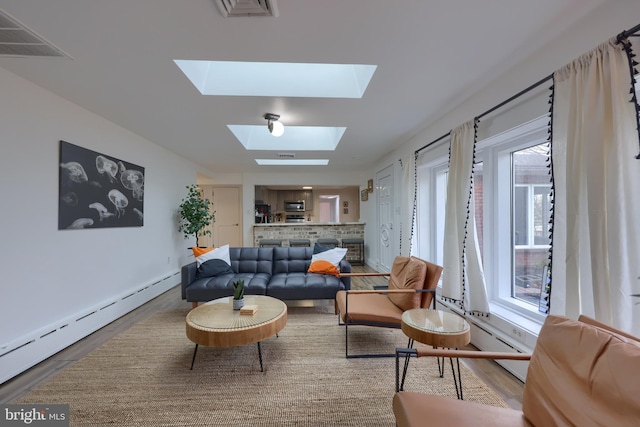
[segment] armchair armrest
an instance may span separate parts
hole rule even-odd
[[[445,349],[423,348],[422,347],[417,349],[413,348],[396,348],[396,392],[402,391],[404,384],[404,373],[401,384],[400,377],[400,357],[421,357],[430,356],[434,357],[465,358],[503,360],[517,360],[526,361],[531,359],[531,354],[525,353],[496,352],[486,351]],[[408,361],[405,361],[405,374]]]
[[[411,293],[420,292],[424,290],[409,289],[411,288],[403,289],[389,289],[386,288],[382,289],[376,289],[348,290],[346,295],[351,294],[365,294],[378,293],[382,294],[399,293]]]
[[[444,349],[420,348],[416,350],[416,357],[423,357],[427,356],[436,357],[463,358],[483,359],[504,360],[530,360],[531,354],[527,353],[509,352],[500,352],[484,351],[466,350]]]
[[[390,274],[391,273],[387,273],[381,272],[383,273],[377,272],[363,272],[357,273],[349,272],[347,273],[340,273],[339,276],[342,277],[356,277],[377,276],[389,276]]]

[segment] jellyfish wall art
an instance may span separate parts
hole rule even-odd
[[[143,225],[144,179],[144,168],[107,155],[83,148],[60,140],[59,189],[59,229],[77,229],[119,227],[138,227]]]

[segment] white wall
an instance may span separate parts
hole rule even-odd
[[[512,69],[506,70],[491,83],[471,96],[458,107],[448,112],[443,111],[443,115],[402,146],[380,161],[369,173],[373,174],[382,169],[392,162],[411,154],[417,149],[434,140],[456,127],[492,108],[536,82],[549,75],[557,69],[621,32],[640,23],[640,0],[611,0],[596,9],[573,27],[568,29],[554,42],[546,45],[536,53]],[[636,54],[640,53],[640,48],[636,48]],[[541,87],[549,87],[549,84]]]
[[[177,233],[177,206],[186,193],[185,186],[196,181],[196,166],[148,141],[0,68],[0,195],[2,199],[0,218],[0,290],[0,383],[138,305],[180,282],[179,269],[188,259],[190,242]],[[59,140],[68,142],[145,167],[144,227],[73,230],[58,230]],[[83,327],[76,327],[77,319],[97,310],[101,312]],[[39,344],[40,336],[51,331],[57,331],[47,344]],[[133,293],[135,297],[105,309],[100,309]],[[24,352],[20,349],[4,354],[17,346],[35,340]]]
[[[472,119],[508,99],[532,84],[537,82],[573,60],[623,31],[640,23],[640,0],[611,0],[597,8],[574,26],[564,32],[560,38],[546,46],[511,70],[505,70],[502,75],[496,76],[496,80],[471,96],[463,103],[452,111],[446,112],[409,141],[383,159],[369,171],[370,176],[399,160],[412,155],[414,151],[435,140],[454,128]],[[483,121],[482,132],[494,134],[504,130],[524,119],[530,120],[548,110],[546,89],[553,83],[549,81],[534,92],[487,117]],[[494,321],[491,326],[495,327],[499,335],[508,336],[507,330],[511,326],[493,316]],[[527,335],[520,343],[515,342],[515,347],[526,350],[532,348],[531,336]],[[367,226],[365,230],[365,239],[375,245],[375,228]],[[363,219],[369,224],[375,224],[375,208],[363,213]],[[370,195],[369,202],[375,207],[375,193]],[[371,253],[377,253],[377,247],[371,247]],[[512,111],[504,113],[505,109],[515,107]],[[425,157],[431,155],[431,151],[426,151]],[[442,149],[432,151],[441,153]],[[636,54],[640,51],[638,46]]]

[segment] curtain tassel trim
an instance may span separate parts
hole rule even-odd
[[[627,37],[620,37],[619,35],[617,42],[622,45],[624,50],[627,55],[631,80],[631,86],[630,90],[631,98],[630,102],[632,102],[635,108],[636,130],[638,135],[639,153],[635,157],[636,159],[640,159],[640,108],[635,89],[635,77],[638,73],[636,66],[640,64],[632,58],[636,56],[633,51],[632,44]]]

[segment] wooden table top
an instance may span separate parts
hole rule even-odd
[[[439,310],[427,309],[414,309],[403,312],[401,327],[403,332],[410,338],[421,343],[438,347],[447,348],[460,348],[469,344],[470,340],[470,327],[467,321],[461,317],[452,313]]]
[[[272,297],[257,295],[245,296],[245,305],[257,305],[258,309],[254,315],[241,315],[239,310],[233,310],[232,297],[226,297],[214,300],[195,308],[189,312],[186,318],[186,333],[188,338],[195,343],[208,346],[229,347],[238,346],[258,342],[277,334],[286,325],[287,315],[287,305],[282,301]]]

